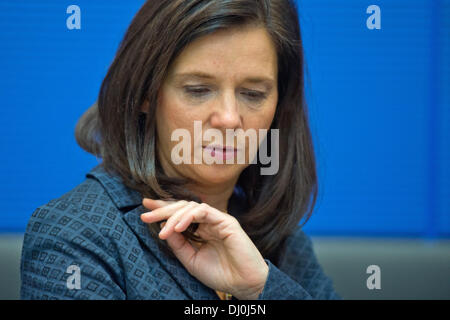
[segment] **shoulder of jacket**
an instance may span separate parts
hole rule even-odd
[[[288,252],[288,254],[294,252],[297,254],[301,253],[303,255],[309,255],[313,254],[313,244],[311,239],[300,226],[297,225],[292,234],[287,238],[286,243],[286,249]]]
[[[53,199],[46,203],[36,208],[28,221],[26,233],[31,234],[45,234],[63,237],[66,235],[79,233],[87,235],[94,234],[99,232],[106,236],[117,226],[124,223],[120,212],[99,182],[93,179],[87,179],[78,185],[58,198]]]

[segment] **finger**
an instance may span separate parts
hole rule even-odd
[[[170,204],[172,202],[161,200],[157,200],[148,198],[144,198],[142,202],[143,206],[151,210],[157,209],[158,208],[163,207]]]
[[[216,224],[223,222],[226,219],[233,216],[222,212],[210,206],[205,203],[201,203],[196,209],[192,211],[193,218],[193,222],[199,223],[203,223]]]
[[[175,255],[178,259],[185,267],[188,271],[188,272],[192,274],[191,272],[196,251],[183,234],[175,232],[173,232],[166,240],[169,246],[172,250]]]
[[[183,200],[182,201],[178,201],[160,208],[154,210],[150,212],[148,212],[141,214],[141,220],[146,223],[150,223],[162,220],[166,220],[176,211],[182,207],[187,206],[188,202]]]
[[[179,209],[175,212],[167,219],[165,227],[161,230],[160,235],[164,235],[163,236],[162,238],[166,238],[170,235],[173,230],[175,225],[177,225],[180,220],[185,215],[189,213],[193,209],[200,204],[197,203],[192,201],[185,206]]]
[[[189,204],[185,206],[173,213],[171,217],[167,220],[167,222],[165,226],[161,231],[159,235],[161,239],[166,239],[173,231],[174,226],[178,223],[183,216],[184,215],[189,214],[189,210],[190,211],[201,204],[195,202],[190,202]]]
[[[190,213],[183,216],[178,223],[178,224],[175,225],[174,230],[174,231],[178,232],[182,232],[186,230],[192,222],[194,218],[192,212],[190,212]]]
[[[175,224],[174,230],[177,232],[181,232],[185,231],[192,222],[193,220],[193,216],[192,214],[188,214],[188,215],[183,216],[180,220],[176,226]]]
[[[206,234],[204,233],[198,235],[205,240],[212,239],[217,239],[222,240],[228,237],[234,230],[238,230],[239,226],[238,220],[232,216],[226,213],[220,211],[204,203],[203,203],[188,214],[192,216],[192,219],[188,221],[182,221],[183,225],[179,227],[181,229],[188,226],[191,223],[207,224],[211,227],[203,230],[209,230]],[[199,228],[197,232],[201,230]]]
[[[143,222],[147,223],[151,223],[159,221],[168,219],[173,213],[174,212],[180,208],[188,204],[188,202],[183,200],[182,201],[178,201],[165,206],[153,210],[149,212],[142,213],[140,217]]]
[[[201,223],[208,223],[213,225],[215,224],[222,223],[227,220],[227,215],[217,210],[218,213],[213,211],[214,208],[210,207],[206,205],[199,205],[187,213],[182,216],[178,223],[174,227],[174,232],[182,232],[186,230],[192,222]]]

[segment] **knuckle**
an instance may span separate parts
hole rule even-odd
[[[237,225],[239,226],[240,224],[237,218],[231,215],[230,216],[230,220],[232,224]]]
[[[200,206],[200,207],[202,214],[206,216],[208,212],[210,207],[209,206],[208,204],[204,203],[203,202]]]
[[[206,204],[204,204],[202,203],[199,207],[198,216],[201,218],[206,218],[208,213],[208,208],[210,207]]]

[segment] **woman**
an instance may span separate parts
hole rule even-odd
[[[22,279],[21,297],[25,299],[219,299],[339,299],[330,280],[323,272],[313,252],[311,242],[298,225],[302,218],[310,215],[316,199],[317,183],[314,154],[307,119],[303,90],[303,57],[297,11],[292,1],[284,0],[162,0],[146,2],[134,18],[102,84],[97,102],[81,118],[76,129],[76,138],[81,147],[103,160],[86,175],[87,179],[73,190],[37,209],[30,219],[24,240],[21,269]],[[259,152],[268,146],[276,170],[265,171],[267,163]]]

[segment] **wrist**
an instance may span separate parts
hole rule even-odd
[[[262,279],[258,285],[252,287],[247,289],[246,292],[240,295],[236,295],[234,296],[240,300],[257,300],[264,289],[268,276],[269,269],[268,265],[264,262],[264,266],[262,269]]]

